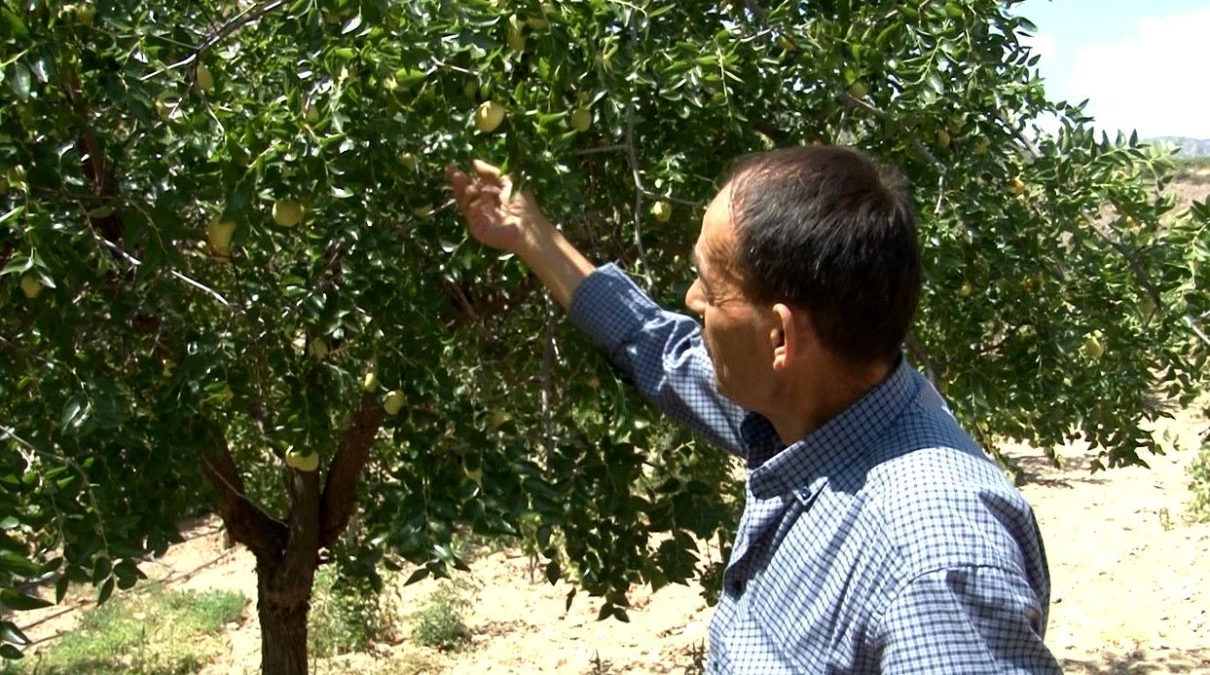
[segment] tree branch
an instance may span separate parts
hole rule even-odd
[[[927,378],[938,389],[942,389],[942,384],[938,379],[936,373],[936,366],[933,360],[920,343],[912,332],[908,332],[904,342],[912,356],[923,366]]]
[[[356,506],[356,488],[362,470],[368,460],[371,447],[384,419],[384,410],[372,394],[367,393],[362,396],[361,405],[354,414],[345,432],[341,447],[331,462],[319,505],[319,519],[320,525],[319,548],[329,548],[346,528]]]
[[[262,16],[286,4],[286,0],[272,0],[248,7],[234,17],[209,37],[188,57],[142,77],[140,81],[147,81],[171,70],[188,66],[199,61],[204,54],[223,40]]]
[[[1162,298],[1159,290],[1149,278],[1132,250],[1127,246],[1102,229],[1096,221],[1089,214],[1085,214],[1085,218],[1091,230],[1120,254],[1126,261],[1133,275],[1159,308],[1163,306]]]
[[[246,496],[244,482],[232,457],[226,440],[220,433],[213,434],[212,447],[201,454],[202,473],[218,493],[218,503],[219,513],[233,540],[246,546],[257,558],[279,556],[286,545],[289,535],[287,527],[283,522],[271,516]]]

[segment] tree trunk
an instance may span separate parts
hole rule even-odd
[[[320,549],[330,547],[344,530],[356,506],[356,486],[383,418],[383,410],[373,395],[365,394],[331,463],[326,484],[321,485],[318,471],[288,470],[290,505],[287,521],[279,520],[248,499],[241,473],[235,463],[221,428],[211,429],[212,446],[201,455],[203,473],[218,493],[219,513],[232,539],[247,546],[257,559],[258,611],[262,635],[262,675],[307,675],[307,620]]]
[[[258,579],[258,609],[262,638],[262,675],[306,675],[308,671],[307,644],[307,620],[317,558],[310,564],[303,564],[300,569],[281,560],[258,559],[256,571]]]

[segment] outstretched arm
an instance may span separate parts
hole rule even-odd
[[[700,325],[687,316],[663,310],[613,264],[599,270],[561,234],[541,212],[530,193],[514,193],[511,179],[493,166],[475,160],[473,177],[451,167],[446,171],[459,208],[473,237],[483,244],[517,254],[542,281],[575,322],[648,400],[674,419],[705,435],[710,441],[744,455],[745,445],[740,430],[747,413],[717,392],[713,365],[702,343]]]

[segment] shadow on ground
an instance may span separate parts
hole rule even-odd
[[[1149,675],[1157,673],[1210,673],[1210,649],[1178,650],[1159,649],[1153,650],[1136,649],[1127,653],[1103,652],[1100,657],[1088,660],[1076,659],[1062,659],[1063,671],[1069,675]]]

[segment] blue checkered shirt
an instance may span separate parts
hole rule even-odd
[[[704,349],[699,324],[691,318],[663,310],[612,263],[591,274],[575,292],[569,316],[644,395],[667,414],[747,459],[746,504],[723,581],[723,594],[711,624],[708,672],[717,674],[868,673],[988,674],[1062,672],[1043,641],[1049,604],[1049,576],[1043,544],[1032,511],[1019,492],[959,426],[935,389],[902,359],[885,381],[827,424],[786,448],[766,418],[740,409],[717,392],[712,364]]]

